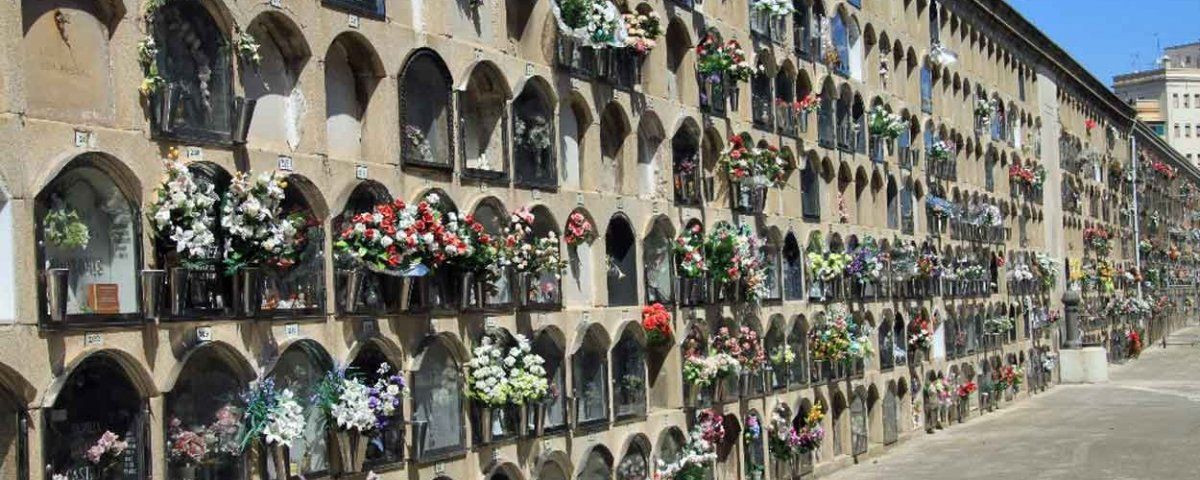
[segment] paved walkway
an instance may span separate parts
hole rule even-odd
[[[1150,347],[1139,359],[1122,366],[1110,367],[1111,383],[1096,385],[1061,385],[1002,410],[929,435],[916,434],[886,453],[825,477],[829,479],[1039,479],[1200,479],[1200,348],[1178,342],[1163,350],[1160,343]],[[1177,332],[1179,338],[1196,338],[1200,333],[1200,326]]]

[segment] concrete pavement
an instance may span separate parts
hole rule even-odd
[[[840,480],[877,479],[1200,479],[1200,349],[1182,341],[1164,351],[1159,343],[1148,348],[1139,359],[1110,369],[1111,382],[1097,385],[1061,385],[1035,397],[931,435],[918,434],[887,452],[824,478]],[[1197,337],[1200,328],[1194,327],[1176,333],[1183,337]]]

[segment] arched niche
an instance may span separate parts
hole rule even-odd
[[[793,231],[789,231],[784,238],[782,250],[782,271],[785,300],[799,300],[804,298],[804,280],[805,260],[798,239]]]
[[[291,390],[304,408],[303,414],[305,421],[303,433],[300,438],[294,440],[288,450],[290,475],[309,475],[327,472],[330,467],[326,438],[326,418],[321,409],[302,400],[312,398],[319,384],[326,374],[334,368],[333,362],[326,351],[315,341],[302,340],[288,346],[277,358],[269,374],[274,379],[277,388]]]
[[[638,434],[627,442],[626,450],[616,468],[616,480],[646,480],[652,477],[650,458],[650,445],[644,434]]]
[[[441,57],[433,49],[421,48],[409,54],[399,78],[400,92],[401,155],[405,165],[443,169],[453,169],[451,148],[453,119],[451,114],[452,96],[452,77]]]
[[[625,165],[625,144],[631,129],[629,120],[624,110],[620,104],[614,101],[606,106],[600,119],[600,135],[601,171],[594,176],[590,176],[595,190],[607,192],[624,193]]]
[[[453,340],[444,335],[426,337],[423,342],[413,366],[411,391],[412,415],[415,450],[419,459],[431,458],[464,450],[466,446],[464,423],[464,412],[465,398],[462,393],[462,377],[460,363],[461,347]]]
[[[396,415],[367,434],[367,439],[364,468],[380,469],[400,463],[405,458],[405,430],[402,405],[396,405]],[[369,386],[374,386],[381,380],[387,380],[391,377],[404,375],[403,365],[397,364],[395,359],[389,355],[383,340],[366,341],[350,360],[347,368],[347,372]],[[398,383],[394,378],[391,383]]]
[[[301,135],[301,124],[307,104],[301,89],[296,88],[299,77],[311,54],[310,50],[298,26],[283,14],[275,12],[260,14],[246,30],[259,44],[258,52],[259,60],[256,64],[248,65],[241,78],[247,99],[255,101],[254,112],[247,134],[247,142],[254,147],[279,151],[294,150],[299,146]]]
[[[46,476],[63,475],[69,478],[90,478],[104,480],[134,480],[148,478],[149,408],[143,394],[128,375],[127,369],[112,356],[104,354],[95,354],[86,358],[71,370],[51,406],[45,410],[42,452],[42,460],[46,467]],[[127,442],[127,447],[118,454],[110,451],[111,460],[102,467],[92,464],[80,453],[92,447],[107,432],[117,435],[119,441]]]
[[[478,203],[472,213],[474,219],[482,225],[486,233],[494,238],[501,238],[509,222],[509,215],[504,206],[499,200],[493,197],[488,197]],[[494,280],[489,288],[484,290],[482,306],[486,309],[504,309],[512,304],[512,295],[511,280],[507,271],[497,266],[492,273]],[[471,304],[476,305],[480,304],[475,297],[476,293],[472,292]]]
[[[562,332],[553,327],[547,327],[536,333],[532,342],[532,351],[543,358],[551,393],[549,399],[545,404],[545,411],[540,428],[543,433],[559,431],[567,427],[567,412],[568,386],[566,382],[566,373],[565,340]],[[536,416],[531,422],[537,421]]]
[[[523,285],[523,290],[521,294],[526,296],[527,306],[534,308],[547,309],[555,309],[561,307],[562,299],[561,270],[557,265],[548,269],[535,272],[528,272],[530,276],[527,283]],[[540,244],[545,248],[552,248],[558,250],[558,258],[562,258],[562,244],[560,240],[559,227],[553,215],[546,206],[538,205],[528,211],[532,217],[531,232],[525,241],[529,243]]]
[[[569,306],[575,306],[592,307],[594,302],[594,264],[593,241],[582,241],[572,246],[567,247],[567,260],[565,276],[563,284],[564,303]],[[582,207],[575,208],[568,218],[568,225],[573,222],[572,217],[581,216],[587,224],[591,225],[593,238],[595,238],[596,230],[596,224],[590,213]]]
[[[582,460],[580,464],[580,470],[576,480],[611,480],[613,472],[613,458],[611,453],[608,449],[601,445],[597,445],[591,448]]]
[[[297,174],[287,176],[284,197],[280,204],[281,216],[291,219],[298,232],[296,236],[298,247],[293,255],[273,261],[262,269],[260,312],[264,315],[273,316],[318,315],[324,313],[325,288],[324,265],[324,229],[320,219],[325,217],[327,209],[318,189],[306,178]]]
[[[668,427],[659,434],[655,450],[656,464],[672,464],[678,461],[683,457],[685,453],[684,449],[688,439],[678,427]]]
[[[810,366],[808,348],[809,323],[806,317],[802,315],[794,319],[787,341],[796,356],[796,360],[791,366],[790,370],[791,376],[790,385],[807,385],[816,375],[816,371],[810,371]]]
[[[556,122],[554,115],[555,98],[552,87],[541,77],[533,77],[524,82],[524,87],[513,103],[513,144],[515,180],[518,185],[531,187],[554,188],[558,185],[558,163],[555,142],[557,137],[556,126],[561,126],[561,122]],[[578,123],[575,129],[578,133]]]
[[[333,158],[356,159],[364,157],[365,150],[363,140],[368,132],[368,114],[373,110],[371,100],[378,82],[384,75],[382,63],[375,51],[365,37],[353,32],[340,34],[332,41],[325,55],[324,72],[325,102],[325,128],[327,153]]]
[[[562,186],[569,189],[578,189],[582,186],[581,177],[583,171],[582,167],[585,156],[584,147],[585,138],[588,128],[592,122],[592,117],[586,103],[578,92],[574,92],[569,96],[565,97],[560,105],[559,126],[558,131],[560,136],[559,171]]]
[[[652,112],[647,112],[641,117],[638,128],[637,145],[637,192],[640,197],[656,197],[658,193],[659,173],[661,163],[660,152],[664,137],[663,128],[657,116]]]
[[[161,79],[151,95],[150,110],[156,137],[174,140],[207,143],[228,143],[234,140],[241,102],[234,97],[233,84],[234,76],[232,36],[227,23],[213,17],[214,10],[207,2],[195,1],[165,2],[150,12],[148,20],[156,49],[154,59],[158,75]]]
[[[36,232],[38,262],[45,271],[49,281],[38,283],[45,303],[42,311],[47,321],[106,321],[133,320],[139,310],[138,302],[140,287],[137,278],[141,262],[141,215],[136,201],[140,196],[135,176],[117,160],[102,154],[88,153],[71,160],[38,194],[35,203]],[[65,295],[59,297],[50,293],[65,286]],[[59,303],[50,304],[56,298],[60,299]]]
[[[643,241],[643,259],[642,264],[645,280],[645,299],[647,304],[659,303],[666,304],[673,304],[676,300],[673,252],[674,227],[666,216],[659,216],[654,219],[651,225],[650,230]]]
[[[678,129],[672,138],[671,144],[672,152],[672,169],[674,197],[676,203],[688,205],[698,205],[702,200],[701,177],[700,140],[701,132],[698,125],[694,119],[688,117]]]
[[[29,466],[29,417],[26,411],[25,404],[16,393],[9,389],[7,385],[0,384],[0,478],[22,479],[28,478]]]
[[[609,388],[607,355],[609,344],[609,337],[600,324],[581,325],[584,329],[576,333],[581,337],[576,340],[577,349],[572,355],[573,378],[576,401],[575,419],[577,428],[602,425],[608,422],[608,408]]]
[[[689,28],[681,18],[672,16],[666,30],[665,41],[668,73],[667,82],[670,97],[676,100],[690,101],[692,98],[696,98],[696,84],[689,79],[694,78],[694,61],[695,56],[693,52],[694,42]]]
[[[487,178],[503,178],[508,173],[508,105],[512,95],[505,77],[496,65],[488,61],[482,61],[474,64],[467,78],[465,88],[457,92],[459,124],[458,142],[465,175]],[[524,127],[513,123],[514,135],[527,132]]]
[[[353,275],[360,275],[360,267],[348,256],[335,251],[334,256],[334,266],[336,274],[336,305],[339,312],[350,313],[386,313],[395,311],[398,307],[397,281],[393,276],[371,271],[361,271],[360,283],[355,298],[348,298],[353,292],[347,291],[349,279]],[[377,205],[393,202],[392,196],[384,185],[372,180],[363,180],[356,184],[347,198],[340,214],[332,219],[332,228],[335,241],[351,226],[352,218],[356,215],[374,212]]]
[[[114,108],[110,46],[113,28],[124,14],[123,3],[107,0],[22,0],[20,4],[23,26],[23,34],[20,43],[26,114],[33,117],[72,122],[111,122],[115,114]]]
[[[604,238],[605,244],[607,289],[609,306],[629,306],[638,304],[638,267],[636,241],[636,237],[628,220],[624,215],[618,214],[609,221]]]
[[[647,395],[647,374],[645,334],[638,322],[627,323],[618,340],[612,349],[612,370],[614,390],[613,395],[615,420],[642,417],[646,415]]]
[[[247,466],[245,459],[239,452],[239,430],[244,403],[240,396],[253,376],[253,371],[245,368],[249,364],[240,358],[241,365],[234,364],[226,357],[229,353],[214,345],[200,345],[189,355],[171,390],[164,394],[164,422],[167,456],[171,458],[172,446],[181,439],[193,434],[206,440],[207,454],[201,462],[168,462],[168,473],[173,477],[190,473],[193,464],[197,475],[210,478],[239,478],[243,476]]]

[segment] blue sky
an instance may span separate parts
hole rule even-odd
[[[1200,41],[1200,0],[1009,0],[1009,3],[1088,69],[1103,83],[1110,86],[1113,75],[1130,71],[1150,68],[1154,60],[1162,54],[1156,47],[1156,43],[1163,47]]]

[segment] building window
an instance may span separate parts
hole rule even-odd
[[[649,459],[648,455],[650,451],[648,442],[643,437],[639,437],[629,444],[627,452],[621,461],[617,468],[617,480],[647,480],[649,477]]]
[[[611,453],[604,446],[596,445],[588,455],[578,475],[578,480],[610,480],[612,477],[612,466],[613,462]]]
[[[783,270],[785,298],[788,300],[799,300],[803,299],[804,293],[803,278],[804,266],[804,259],[800,249],[794,232],[789,232],[785,237],[783,253],[783,259],[784,263]]]

